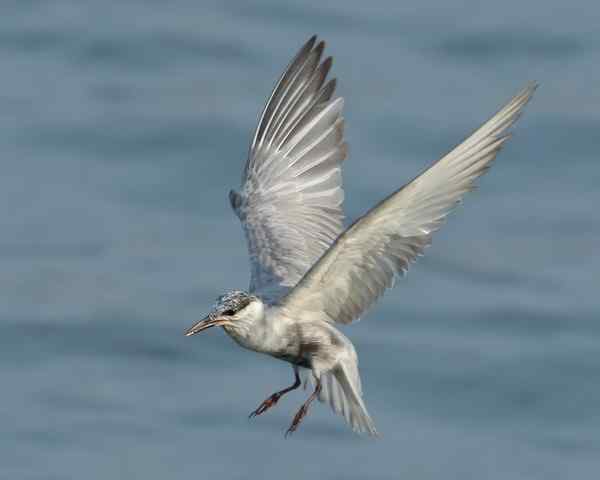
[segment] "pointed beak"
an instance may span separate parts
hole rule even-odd
[[[222,325],[227,323],[227,319],[222,317],[216,317],[209,315],[195,324],[185,332],[185,336],[191,336],[211,327]]]

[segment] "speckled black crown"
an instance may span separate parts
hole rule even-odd
[[[234,290],[218,297],[217,301],[215,305],[215,310],[222,312],[231,311],[235,313],[243,309],[251,302],[254,297],[246,292],[237,290]]]

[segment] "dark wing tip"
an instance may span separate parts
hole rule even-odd
[[[229,193],[229,199],[231,207],[238,217],[240,216],[239,210],[242,202],[242,198],[240,194],[236,191],[232,189]]]
[[[333,62],[333,58],[330,56],[328,56],[322,63],[320,67],[324,73],[324,76],[328,75],[327,74],[330,70],[332,66]]]
[[[324,40],[321,40],[317,45],[315,48],[315,50],[319,52],[320,55],[324,50],[326,46],[326,44]]]
[[[300,51],[308,51],[312,50],[315,44],[317,39],[317,35],[315,34],[308,39],[308,41],[301,47]]]

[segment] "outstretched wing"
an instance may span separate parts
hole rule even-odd
[[[531,84],[518,94],[503,108],[462,143],[411,182],[388,197],[357,221],[337,239],[335,243],[307,273],[293,290],[283,300],[283,306],[293,313],[295,318],[319,316],[330,322],[349,323],[358,318],[392,285],[396,276],[405,273],[411,264],[430,242],[431,236],[441,225],[447,215],[466,193],[474,188],[474,181],[488,169],[503,144],[509,137],[507,130],[517,119],[536,88],[536,84]]]
[[[247,240],[251,266],[250,290],[264,297],[274,299],[293,287],[342,232],[343,226],[341,162],[346,158],[346,145],[343,139],[342,98],[332,99],[336,84],[335,79],[325,82],[333,61],[330,57],[321,62],[325,42],[316,43],[316,37],[312,37],[299,51],[279,80],[262,114],[251,145],[240,192],[230,191],[230,203],[241,221]]]

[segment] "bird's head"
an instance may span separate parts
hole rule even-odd
[[[184,333],[187,337],[214,326],[222,326],[227,330],[234,329],[245,320],[257,316],[258,310],[262,311],[262,303],[257,297],[242,291],[235,290],[220,296],[214,306],[212,311],[204,318],[196,323]]]

